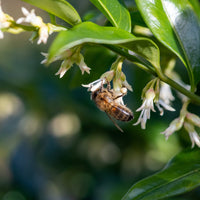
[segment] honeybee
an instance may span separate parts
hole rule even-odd
[[[104,88],[102,83],[102,86],[91,93],[91,98],[95,103],[96,105],[100,110],[105,112],[112,121],[117,128],[122,132],[124,131],[115,123],[115,122],[112,118],[112,117],[120,121],[127,122],[133,119],[133,112],[127,107],[118,101],[120,97],[122,97],[127,93],[122,93],[121,95],[117,96],[114,95],[113,90],[110,89],[110,85],[111,84],[107,83],[107,88]]]

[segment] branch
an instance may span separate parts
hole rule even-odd
[[[131,55],[127,52],[126,52],[121,49],[114,46],[108,45],[103,45],[107,48],[120,55],[124,57],[128,60],[138,65],[139,65],[139,67],[155,76],[160,78],[160,80],[170,85],[170,86],[186,96],[191,99],[191,101],[199,105],[200,105],[200,97],[192,92],[186,89],[182,86],[177,83],[173,80],[168,77],[164,74],[163,74],[161,70],[154,70],[156,69],[151,67],[153,66],[147,61],[146,61],[143,59],[142,58]]]

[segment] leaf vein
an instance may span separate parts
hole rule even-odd
[[[198,172],[200,171],[200,167],[199,169],[194,170],[191,172],[189,172],[183,175],[171,180],[172,181],[170,181],[166,183],[164,183],[156,187],[152,188],[146,191],[148,192],[145,192],[145,194],[140,195],[137,199],[136,197],[136,199],[140,200],[148,194],[146,193],[150,193],[153,191],[157,190],[162,187],[170,184],[173,182],[174,182],[188,176]]]

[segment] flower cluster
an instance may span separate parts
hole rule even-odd
[[[60,54],[56,57],[49,61],[47,53],[43,53],[41,54],[45,56],[45,59],[40,63],[45,64],[49,64],[53,62],[58,60],[62,60],[61,66],[56,74],[60,76],[61,79],[67,71],[74,65],[72,64],[77,64],[79,67],[83,75],[85,71],[86,72],[89,74],[91,69],[88,67],[84,61],[84,57],[83,56],[80,52],[81,48],[82,47],[78,46],[67,50]]]
[[[192,148],[193,148],[195,144],[199,147],[200,147],[200,137],[198,133],[196,132],[195,127],[195,126],[200,128],[200,118],[196,115],[192,113],[188,112],[187,111],[186,118],[184,123],[184,127],[185,129],[189,134],[192,144]]]
[[[132,87],[128,83],[125,75],[122,71],[122,59],[120,58],[118,58],[112,65],[110,70],[104,73],[100,78],[100,79],[93,81],[93,82],[86,85],[82,84],[83,87],[87,87],[88,89],[88,91],[94,92],[105,84],[110,84],[111,80],[113,84],[113,89],[110,89],[113,93],[114,96],[122,96],[115,100],[116,102],[122,105],[124,105],[123,98],[124,95],[127,94],[127,89],[131,91],[132,91]]]
[[[161,133],[165,135],[166,139],[175,132],[179,130],[183,127],[185,128],[185,129],[189,134],[192,144],[192,149],[195,145],[196,144],[199,148],[200,146],[200,137],[196,130],[195,131],[195,126],[199,128],[200,128],[200,118],[196,115],[187,111],[187,106],[188,102],[185,102],[183,105],[183,107],[180,113],[180,116],[172,121],[167,129],[163,132]]]
[[[26,16],[20,18],[15,22],[18,24],[20,24],[24,22],[29,23],[34,27],[35,27],[38,33],[39,38],[37,44],[43,43],[46,44],[48,39],[49,35],[56,31],[66,30],[65,28],[56,26],[52,24],[49,23],[45,24],[40,16],[36,16],[34,8],[29,12],[26,8],[22,7],[22,13]]]
[[[136,110],[137,112],[141,111],[140,115],[137,122],[133,125],[139,125],[137,124],[141,123],[141,128],[145,130],[146,126],[147,119],[150,119],[150,113],[151,111],[155,112],[154,105],[155,104],[159,111],[161,116],[164,114],[164,109],[170,111],[175,111],[175,109],[171,107],[171,101],[175,99],[174,98],[173,96],[169,85],[162,83],[160,85],[160,81],[157,77],[149,82],[143,90],[142,95],[143,102],[141,106]]]
[[[26,8],[22,7],[22,12],[24,16],[15,21],[11,16],[3,12],[1,5],[1,0],[0,1],[0,39],[4,38],[4,32],[9,32],[15,34],[25,31],[32,31],[37,34],[32,39],[38,38],[37,45],[42,43],[46,44],[49,37],[52,33],[62,31],[68,29],[63,27],[54,25],[50,23],[44,23],[43,19],[35,14],[35,10],[28,11]],[[161,82],[159,78],[155,78],[148,83],[144,88],[142,94],[142,104],[136,111],[141,113],[135,125],[141,124],[141,128],[145,130],[146,126],[147,120],[150,119],[151,111],[156,112],[155,105],[161,116],[164,114],[164,110],[175,111],[175,109],[171,106],[171,102],[175,99],[169,85],[163,82]],[[82,85],[83,87],[87,87],[89,91],[94,92],[106,84],[109,89],[116,98],[119,104],[124,105],[123,97],[127,92],[128,90],[132,91],[132,87],[128,83],[125,75],[122,71],[122,64],[125,58],[119,57],[112,65],[109,71],[105,72],[100,78],[86,85]],[[187,111],[187,107],[189,103],[189,98],[179,93],[178,94],[184,104],[180,112],[180,116],[172,121],[167,129],[161,133],[165,135],[166,140],[175,132],[179,130],[183,127],[189,134],[193,148],[195,144],[200,148],[200,137],[195,128],[200,128],[200,119],[198,116]],[[69,69],[75,64],[79,66],[82,74],[85,72],[89,74],[91,69],[87,66],[81,53],[81,44],[74,47],[63,51],[52,58],[46,53],[41,53],[46,57],[41,63],[46,65],[58,60],[63,60],[57,74],[61,79]],[[190,87],[181,81],[180,77],[173,70],[175,63],[174,59],[172,59],[165,70],[165,74],[187,89]],[[112,82],[113,89],[110,88],[110,82]],[[28,27],[22,23],[29,23]],[[134,54],[131,50],[129,53]]]
[[[38,29],[38,33],[39,37],[37,44],[39,44],[43,42],[45,45],[49,36],[52,32],[52,31],[48,25],[44,23],[41,17],[35,15],[35,12],[33,8],[30,12],[26,9],[27,8],[22,7],[22,13],[26,16],[24,17],[19,18],[16,22],[18,24],[20,24],[24,22],[29,23],[34,27],[36,27]]]
[[[3,31],[5,31],[13,33],[19,33],[23,31],[34,31],[36,34],[33,39],[38,38],[37,44],[41,44],[42,43],[46,44],[49,36],[51,34],[54,32],[58,32],[60,31],[67,30],[66,28],[59,26],[54,25],[50,23],[44,23],[42,18],[41,17],[36,15],[34,9],[30,10],[29,12],[26,8],[22,7],[22,12],[24,16],[15,21],[12,17],[6,14],[2,11],[1,4],[1,0],[0,3],[0,39],[3,38]],[[72,64],[77,64],[80,68],[80,69],[83,75],[84,73],[85,72],[90,73],[90,68],[85,64],[83,56],[80,52],[81,47],[77,45],[77,47],[72,48],[65,51],[61,53],[50,61],[49,61],[47,53],[43,53],[41,54],[45,56],[45,59],[40,63],[50,64],[50,63],[58,60],[62,60],[62,62],[60,68],[56,74],[60,76],[60,78],[64,76],[64,74],[74,65]],[[23,23],[29,23],[31,26],[20,25]]]
[[[56,26],[50,23],[45,24],[40,16],[36,16],[34,9],[33,9],[29,12],[26,8],[22,7],[22,13],[23,13],[25,17],[22,17],[15,21],[10,15],[6,14],[2,11],[1,4],[1,0],[0,2],[0,39],[2,39],[4,37],[3,32],[9,32],[15,34],[20,33],[20,32],[29,30],[34,31],[37,33],[37,37],[39,37],[37,44],[44,43],[45,45],[47,41],[50,34],[51,34],[54,32],[62,31],[67,29],[59,26]],[[30,26],[21,26],[20,24],[26,22],[24,23],[29,23],[32,25]],[[31,26],[31,30],[30,28]]]
[[[4,36],[3,32],[7,31],[8,32],[15,34],[19,33],[23,31],[21,28],[14,25],[15,23],[13,18],[9,15],[3,12],[2,8],[1,7],[1,0],[0,2],[0,39],[3,39],[4,37]]]

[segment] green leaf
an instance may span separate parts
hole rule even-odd
[[[147,27],[139,11],[138,10],[134,10],[130,12],[132,24],[133,28],[136,24],[137,25],[144,27]]]
[[[161,199],[184,193],[193,189],[200,186],[200,149],[194,150],[187,150],[181,153],[176,156],[165,166],[163,170],[149,177],[144,179],[133,185],[127,193],[123,198],[123,200],[151,200],[149,199],[156,200]]]
[[[189,1],[193,8],[195,12],[198,17],[198,18],[200,22],[200,2],[197,0],[189,0]]]
[[[77,24],[81,22],[81,19],[79,15],[72,5],[67,2],[68,1],[62,0],[21,0],[28,3],[46,11],[62,19],[68,23],[72,25],[73,25]]]
[[[61,32],[54,41],[50,48],[48,59],[49,64],[50,63],[55,60],[53,59],[57,56],[66,50],[79,45],[86,43],[107,44],[113,45],[124,48],[128,50],[132,51],[138,55],[133,55],[135,58],[135,62],[138,62],[138,60],[141,57],[151,63],[153,66],[158,67],[160,66],[159,61],[160,59],[159,50],[155,43],[149,39],[136,37],[128,32],[124,30],[114,27],[105,27],[97,25],[91,22],[85,22],[75,26],[71,29]]]
[[[130,14],[125,5],[123,1],[124,0],[90,0],[107,18],[112,24],[114,26],[125,30],[129,32],[131,32],[131,19]]]
[[[180,0],[158,0],[154,1],[148,0],[136,0],[136,3],[144,19],[144,20],[155,36],[156,38],[179,57],[187,68],[192,88],[194,88],[200,79],[200,28],[199,24],[198,19],[193,11],[190,3],[186,0],[178,1]]]

